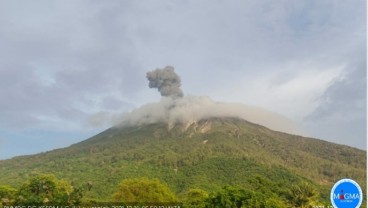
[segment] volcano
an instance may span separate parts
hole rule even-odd
[[[320,200],[328,200],[330,189],[336,181],[342,178],[351,178],[355,180],[366,190],[366,152],[352,147],[332,143],[316,139],[293,135],[271,130],[265,127],[237,118],[211,118],[198,121],[168,125],[167,123],[156,123],[132,126],[118,127],[113,127],[99,134],[81,142],[64,148],[29,156],[22,156],[0,161],[0,184],[8,184],[18,188],[25,180],[33,175],[43,173],[51,173],[76,185],[93,183],[93,187],[86,194],[87,198],[109,201],[117,185],[122,179],[143,177],[156,178],[166,183],[179,196],[191,188],[199,188],[209,192],[225,186],[236,186],[255,191],[266,192],[282,196],[293,184],[303,181],[313,184],[318,189]]]

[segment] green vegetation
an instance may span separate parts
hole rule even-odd
[[[8,204],[38,205],[50,204],[77,205],[81,203],[81,199],[83,195],[81,190],[77,188],[73,188],[67,181],[57,179],[54,175],[50,174],[43,174],[34,177],[25,182],[18,190],[7,186],[0,187],[1,204],[7,205]]]
[[[292,186],[288,193],[288,202],[279,197],[281,193],[274,193],[269,191],[263,192],[232,186],[226,186],[209,194],[205,191],[201,189],[189,189],[185,194],[181,201],[185,207],[221,208],[246,207],[260,208],[271,207],[306,207],[312,204],[312,200],[315,196],[316,192],[310,184],[302,183],[299,185]],[[83,199],[84,190],[72,187],[67,181],[57,179],[53,174],[41,174],[30,179],[21,186],[19,190],[6,186],[2,186],[0,190],[1,196],[1,201],[0,205],[81,205],[88,204],[97,205],[98,201],[87,199]],[[169,187],[157,179],[139,178],[125,179],[117,186],[116,192],[112,196],[113,202],[130,203],[137,205],[141,205],[159,203],[169,203],[173,204],[178,202],[177,196],[171,191]]]
[[[231,187],[226,186],[218,192],[212,194],[206,201],[205,207],[218,208],[231,208],[236,207],[240,208],[243,207],[262,208],[285,207],[289,206],[285,201],[278,199],[277,195],[271,194],[265,194],[261,192],[247,190],[241,189],[243,188]]]
[[[294,207],[298,207],[302,208],[311,206],[316,203],[314,200],[317,194],[317,192],[314,187],[313,188],[310,184],[303,182],[304,183],[293,185],[291,188],[289,192],[289,196],[288,199]]]
[[[0,186],[0,197],[1,201],[0,202],[0,206],[3,202],[4,204],[12,202],[16,199],[15,198],[17,190],[16,189],[12,187],[7,185],[2,185],[4,186]]]
[[[156,202],[176,202],[177,200],[175,195],[166,185],[162,184],[159,180],[155,179],[156,180],[150,180],[146,178],[141,178],[137,179],[126,179],[121,182],[116,193],[113,196],[113,200],[119,202],[135,202],[139,203]]]
[[[206,200],[208,199],[209,195],[206,191],[199,189],[189,189],[186,193],[184,198],[183,201],[185,202],[184,205],[184,206],[189,208],[204,207],[206,206]]]
[[[125,179],[117,186],[116,191],[112,196],[113,202],[126,203],[132,203],[136,205],[142,205],[158,203],[169,203],[174,204],[178,201],[186,207],[220,208],[225,207],[252,207],[257,208],[298,207],[311,207],[317,204],[322,205],[327,205],[330,203],[316,200],[317,191],[313,185],[309,183],[303,182],[293,185],[288,189],[276,189],[272,185],[269,190],[261,191],[254,189],[247,189],[236,186],[226,186],[216,191],[209,193],[201,189],[190,189],[178,200],[176,195],[171,191],[169,187],[157,179],[137,178]],[[0,206],[5,205],[89,205],[97,206],[99,202],[93,199],[83,198],[85,190],[84,189],[72,187],[68,182],[61,180],[50,174],[45,175],[43,174],[34,177],[22,185],[19,190],[6,186],[2,186],[0,190],[1,196]]]
[[[352,178],[360,184],[364,193],[366,189],[366,152],[358,149],[314,139],[272,131],[264,127],[241,120],[229,118],[215,118],[198,122],[187,126],[178,124],[169,130],[167,124],[155,124],[140,126],[109,129],[87,140],[69,147],[35,155],[18,157],[8,160],[0,161],[0,196],[14,200],[14,188],[20,190],[24,182],[43,173],[50,173],[68,182],[73,189],[68,198],[80,199],[101,202],[111,201],[118,189],[117,185],[124,180],[137,180],[143,178],[147,180],[156,179],[167,186],[180,202],[193,207],[204,207],[204,201],[211,207],[208,203],[217,203],[219,198],[228,203],[238,203],[242,206],[274,207],[320,205],[328,205],[330,188],[340,178]],[[309,192],[298,193],[297,189],[304,186],[311,188]]]

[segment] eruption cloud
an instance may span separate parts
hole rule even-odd
[[[152,88],[157,88],[161,95],[162,96],[175,98],[179,97],[183,97],[183,93],[181,89],[180,88],[181,84],[181,80],[179,76],[175,73],[174,68],[171,66],[166,66],[165,68],[161,69],[157,69],[153,71],[149,72],[148,71],[146,76],[149,81],[149,87]]]
[[[118,120],[119,126],[129,126],[149,124],[160,122],[167,123],[170,127],[178,123],[188,124],[205,119],[217,117],[231,117],[243,119],[253,123],[262,125],[274,130],[295,134],[303,134],[301,130],[290,120],[283,116],[266,110],[262,108],[236,103],[228,103],[216,102],[206,96],[186,96],[182,98],[176,99],[168,97],[163,97],[158,103],[149,103],[122,116],[123,120]]]
[[[114,119],[118,126],[131,126],[149,124],[161,122],[166,122],[170,127],[178,123],[188,124],[205,119],[217,117],[231,117],[238,118],[262,125],[274,130],[295,134],[302,134],[302,131],[291,121],[285,117],[258,107],[241,104],[216,102],[206,96],[184,96],[180,88],[180,77],[174,71],[174,67],[168,66],[163,69],[157,69],[147,73],[150,88],[157,88],[163,97],[159,102],[146,104],[125,114]]]

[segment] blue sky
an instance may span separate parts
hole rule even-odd
[[[100,1],[23,1],[5,0],[0,3],[0,160],[18,155],[30,154],[66,146],[85,139],[109,127],[112,123],[106,122],[100,123],[92,122],[95,117],[101,115],[119,115],[150,102],[156,102],[161,98],[156,90],[149,89],[145,73],[171,64],[182,78],[182,90],[189,95],[207,95],[216,101],[237,103],[258,106],[286,116],[300,126],[306,135],[366,150],[366,2],[357,0],[347,1],[338,0],[334,1],[265,0],[257,1],[188,0]]]

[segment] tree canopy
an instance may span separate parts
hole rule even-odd
[[[124,202],[135,202],[139,203],[156,202],[176,202],[177,200],[175,195],[166,184],[161,183],[158,179],[139,178],[135,179],[125,179],[119,184],[118,189],[113,196],[113,201]]]
[[[81,198],[82,196],[79,189],[74,189],[67,181],[58,179],[54,175],[50,174],[42,174],[34,177],[30,179],[22,185],[16,194],[15,202],[21,204],[39,205],[48,204],[64,204],[75,203],[79,201],[78,198]],[[75,190],[79,190],[76,195]]]
[[[197,188],[195,189],[191,189],[186,192],[184,199],[184,206],[190,208],[201,207],[205,207],[205,203],[209,195],[207,192],[201,189],[197,189]]]
[[[289,201],[291,202],[294,207],[306,207],[310,205],[314,202],[317,195],[317,191],[315,189],[311,184],[305,182],[301,182],[303,183],[293,185],[290,189],[288,196]]]
[[[17,190],[14,188],[10,186],[6,185],[2,185],[1,187],[0,185],[0,205],[5,204],[7,204],[11,202],[14,198]]]

